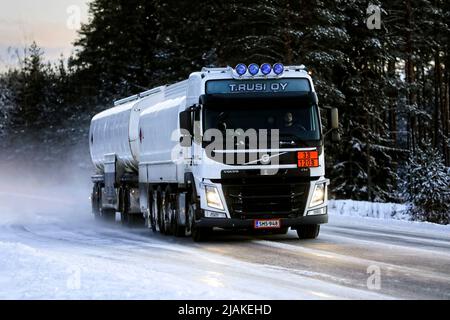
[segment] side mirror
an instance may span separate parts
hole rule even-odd
[[[339,129],[339,113],[337,108],[326,107],[326,108],[328,112],[328,123],[330,127],[328,131],[325,134],[325,136],[331,133],[332,134],[331,138],[332,142],[339,142],[341,139],[338,129]]]
[[[331,111],[331,129],[336,130],[340,129],[339,128],[339,116],[338,109],[336,108],[332,108]]]
[[[332,142],[340,142],[341,138],[339,132],[338,133],[339,125],[339,116],[338,109],[336,108],[332,108],[331,111],[331,129],[333,130],[331,140],[332,138]]]
[[[188,147],[192,146],[193,127],[192,124],[192,113],[190,109],[187,110],[183,111],[182,111],[179,116],[181,135],[180,140],[182,148],[183,147]]]

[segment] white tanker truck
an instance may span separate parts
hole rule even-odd
[[[207,68],[191,74],[187,80],[168,86],[162,86],[115,102],[114,107],[96,115],[91,122],[89,138],[91,158],[96,170],[92,178],[94,184],[91,198],[94,217],[100,220],[115,221],[116,213],[120,213],[122,223],[129,225],[142,224],[155,231],[176,236],[192,236],[195,241],[202,241],[214,228],[269,231],[275,233],[286,233],[289,228],[296,229],[300,239],[317,238],[321,225],[328,222],[327,201],[327,187],[329,182],[325,177],[324,136],[331,131],[333,140],[339,140],[337,109],[328,108],[330,130],[323,132],[317,96],[310,76],[303,66],[284,66],[280,63],[273,65],[240,64],[235,68]]]

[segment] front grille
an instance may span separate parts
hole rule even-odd
[[[236,166],[257,165],[266,165],[270,164],[275,165],[296,165],[298,161],[297,158],[297,152],[291,152],[282,150],[278,152],[269,152],[265,154],[270,156],[270,163],[263,163],[261,159],[265,153],[257,152],[233,153],[223,154],[218,152],[212,151],[211,154],[211,159],[220,163]]]
[[[280,184],[248,183],[240,184],[222,184],[223,189],[229,210],[233,218],[239,218],[243,219],[254,218],[279,218],[296,217],[303,214],[307,200],[309,183],[284,183]]]

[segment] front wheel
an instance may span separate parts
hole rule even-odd
[[[213,229],[207,228],[201,228],[197,226],[196,227],[195,218],[195,212],[197,209],[197,205],[195,204],[190,204],[188,208],[188,212],[186,224],[186,235],[191,236],[195,243],[196,242],[202,242],[206,240],[210,234],[212,230]]]
[[[203,242],[207,240],[210,235],[212,231],[210,228],[201,228],[194,226],[192,230],[192,238],[194,241],[195,242]]]
[[[305,225],[298,227],[297,232],[299,239],[316,239],[318,236],[320,232],[320,225]]]

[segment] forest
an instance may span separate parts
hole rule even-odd
[[[407,203],[415,219],[446,224],[450,222],[450,2],[445,0],[395,0],[391,1],[327,0],[268,0],[248,1],[238,0],[220,1],[176,0],[93,0],[90,4],[89,21],[81,27],[71,57],[62,57],[58,63],[48,63],[39,44],[31,43],[17,66],[0,74],[0,112],[1,160],[11,162],[32,155],[42,163],[58,155],[62,149],[81,143],[88,149],[87,136],[90,118],[99,111],[111,107],[113,100],[140,92],[157,85],[173,83],[206,66],[234,66],[238,63],[282,62],[286,65],[305,65],[313,76],[321,105],[339,107],[341,143],[327,142],[327,175],[331,180],[331,198]],[[380,26],[370,25],[369,18],[378,12],[380,17]]]

